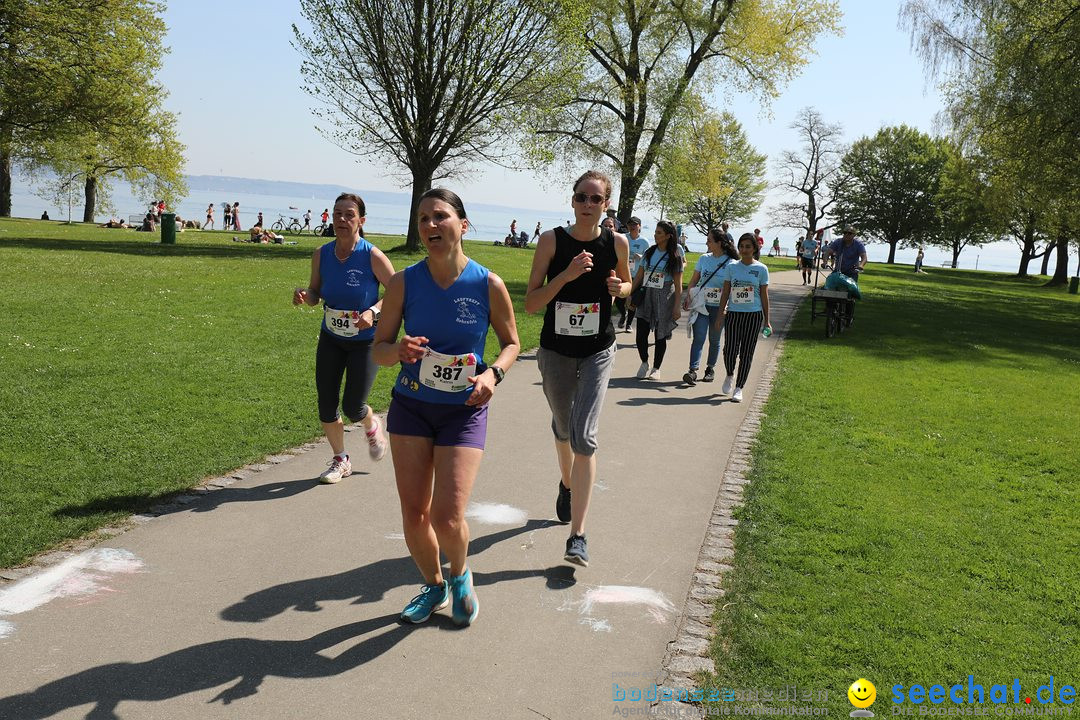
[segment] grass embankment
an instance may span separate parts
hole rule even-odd
[[[300,235],[297,247],[232,243],[230,233],[182,232],[175,246],[161,246],[156,235],[34,221],[0,220],[0,408],[0,568],[22,563],[37,552],[145,508],[200,481],[320,435],[314,387],[314,355],[322,309],[291,306],[291,288],[308,283],[311,252],[323,239]],[[466,252],[504,278],[515,303],[523,346],[536,346],[542,317],[525,315],[522,306],[532,252],[470,242]],[[370,401],[377,410],[385,410],[396,371],[388,368],[379,373]],[[388,254],[399,270],[423,256],[396,251]],[[402,243],[402,237],[372,236],[371,240],[385,251]],[[489,333],[488,354],[497,351],[497,338]]]
[[[820,319],[811,325],[808,303],[797,314],[753,456],[753,471],[736,535],[736,568],[727,581],[727,595],[717,603],[718,638],[712,648],[719,674],[709,680],[716,687],[827,690],[832,715],[850,712],[845,690],[861,676],[877,685],[876,714],[890,713],[892,685],[966,683],[969,673],[983,686],[1022,680],[1021,701],[1056,674],[1058,687],[1080,681],[1080,565],[1076,562],[1080,532],[1080,411],[1080,297],[1003,275],[939,270],[925,276],[874,264],[863,283],[868,298],[859,304],[853,329],[826,341]]]

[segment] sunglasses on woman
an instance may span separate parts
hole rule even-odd
[[[573,200],[580,204],[584,204],[587,200],[594,204],[602,204],[606,198],[604,196],[597,194],[592,194],[590,195],[582,192],[578,192],[573,195]]]

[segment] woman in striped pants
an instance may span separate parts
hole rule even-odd
[[[768,328],[770,333],[768,289],[769,276],[768,267],[753,258],[758,247],[755,235],[746,232],[738,240],[739,261],[730,263],[725,268],[726,274],[720,301],[721,311],[716,320],[717,330],[722,325],[724,330],[725,344],[723,352],[726,376],[722,389],[723,394],[731,393],[733,402],[742,402],[743,389],[749,373],[759,333],[763,327]],[[738,375],[734,374],[738,360]]]

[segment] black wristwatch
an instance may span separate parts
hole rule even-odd
[[[494,365],[489,366],[489,368],[493,372],[495,379],[495,385],[501,383],[505,376],[505,371],[499,367]]]

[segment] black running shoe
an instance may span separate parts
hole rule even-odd
[[[571,535],[566,542],[566,551],[564,556],[564,560],[584,567],[588,567],[588,556],[586,538],[584,535]]]
[[[695,370],[690,370],[683,375],[683,382],[691,386],[696,385],[697,381],[697,374]]]
[[[712,382],[715,377],[715,370],[711,367],[707,367],[701,382]]]
[[[571,511],[571,490],[562,484],[560,479],[556,507],[557,518],[562,522],[566,523],[570,522],[572,518]]]

